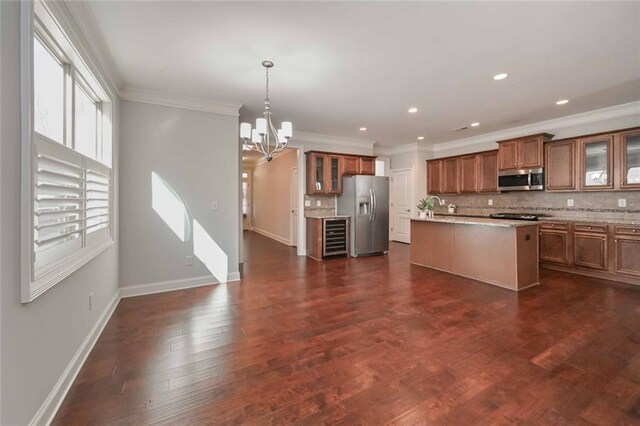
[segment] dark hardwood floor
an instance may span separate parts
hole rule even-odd
[[[640,289],[555,271],[541,270],[542,286],[518,294],[478,282],[409,264],[409,246],[392,244],[389,256],[319,262],[295,256],[295,250],[254,233],[245,235],[245,278],[240,282],[122,300],[71,389],[56,418],[54,424],[199,424],[244,423],[260,424],[321,423],[360,424],[601,424],[640,424]]]

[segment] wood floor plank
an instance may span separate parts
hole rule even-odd
[[[347,258],[321,262],[298,257],[293,249],[254,233],[245,233],[245,273],[242,282],[122,299],[71,388],[53,424],[360,424],[577,424],[640,424],[640,289],[550,270],[541,270],[541,285],[518,294],[476,281],[409,264],[409,247],[392,242],[389,255],[358,259]]]

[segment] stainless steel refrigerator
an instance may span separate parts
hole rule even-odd
[[[389,178],[374,176],[351,176],[343,178],[342,187],[342,194],[338,197],[337,208],[338,214],[351,216],[350,233],[350,245],[349,254],[353,257],[381,254],[388,252],[389,242]]]

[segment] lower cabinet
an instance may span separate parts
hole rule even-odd
[[[574,232],[574,264],[577,266],[600,270],[607,270],[607,234],[593,233]]]
[[[569,231],[561,229],[544,228],[542,224],[540,227],[540,237],[539,241],[540,247],[540,262],[550,262],[565,265],[570,265],[569,244]]]
[[[550,222],[540,221],[539,226],[539,244],[540,248],[539,259],[542,266],[623,282],[640,285],[640,225],[610,225],[599,223],[567,222]]]
[[[614,236],[614,267],[616,273],[638,277],[640,277],[640,226],[636,227],[616,226]]]
[[[349,218],[343,217],[306,217],[307,255],[308,256],[317,260],[322,260],[326,258],[338,256],[345,256],[348,254],[349,240]]]

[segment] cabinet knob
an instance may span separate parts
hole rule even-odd
[[[591,226],[588,226],[588,229],[591,230]]]
[[[635,229],[633,229],[632,232],[634,232],[634,233],[638,231]]]
[[[619,241],[616,239],[613,241],[616,243]]]

